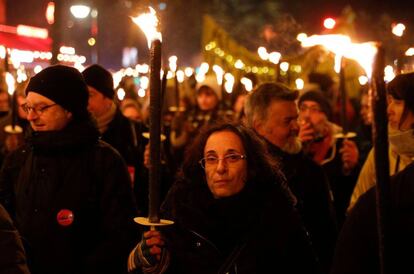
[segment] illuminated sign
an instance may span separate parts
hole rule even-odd
[[[35,38],[39,38],[44,39],[48,38],[48,30],[43,28],[39,28],[30,26],[22,25],[18,25],[16,31],[18,35],[30,37]]]

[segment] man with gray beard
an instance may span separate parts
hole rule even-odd
[[[298,93],[279,83],[264,83],[256,88],[247,98],[245,104],[246,122],[259,136],[263,137],[267,144],[271,155],[280,161],[282,169],[286,176],[288,184],[298,201],[297,208],[301,215],[305,226],[308,231],[321,265],[321,273],[328,273],[337,236],[336,224],[329,185],[325,174],[321,167],[305,156],[302,151],[302,145],[299,138],[298,109],[295,101],[298,97]]]

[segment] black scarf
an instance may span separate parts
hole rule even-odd
[[[47,154],[54,153],[65,153],[77,151],[93,144],[97,142],[99,138],[99,132],[92,120],[88,119],[87,120],[77,121],[73,121],[67,125],[64,129],[57,131],[34,131],[30,129],[26,137],[26,140],[35,153]]]

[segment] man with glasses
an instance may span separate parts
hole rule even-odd
[[[249,126],[266,141],[271,155],[281,162],[281,167],[286,177],[289,186],[298,201],[297,206],[319,257],[324,273],[328,272],[329,266],[336,238],[336,229],[332,203],[329,193],[329,184],[322,169],[303,154],[301,141],[298,137],[299,130],[297,105],[295,101],[298,97],[298,93],[281,84],[275,83],[265,83],[256,88],[247,98],[245,106],[246,119]]]
[[[330,121],[332,114],[332,110],[330,104],[320,91],[308,91],[299,98],[299,109],[300,131],[299,136],[304,146],[304,152],[318,164],[322,166],[328,177],[332,190],[338,225],[341,226],[345,218],[345,214],[360,168],[358,164],[359,152],[356,143],[352,140],[345,138],[339,138],[342,128]]]
[[[14,152],[6,158],[0,173],[0,201],[8,210],[24,240],[30,271],[36,273],[126,273],[125,260],[137,233],[132,219],[137,213],[126,166],[120,155],[109,145],[99,140],[99,133],[87,109],[88,99],[87,87],[81,74],[74,68],[59,65],[49,67],[32,77],[26,89],[26,103],[22,105],[31,127],[25,145]]]

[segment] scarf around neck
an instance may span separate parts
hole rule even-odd
[[[388,129],[388,136],[390,145],[392,150],[398,154],[412,159],[414,158],[414,129],[406,130],[404,131],[393,129],[390,126]]]
[[[98,129],[101,134],[105,132],[108,128],[109,123],[112,121],[115,115],[116,111],[116,107],[115,103],[112,103],[108,111],[101,116],[96,118]]]
[[[78,150],[83,147],[92,145],[92,144],[97,142],[99,138],[99,133],[95,125],[90,118],[83,121],[73,121],[67,125],[64,129],[56,131],[37,131],[29,130],[26,137],[27,144],[31,146],[35,152],[42,153],[69,152]]]

